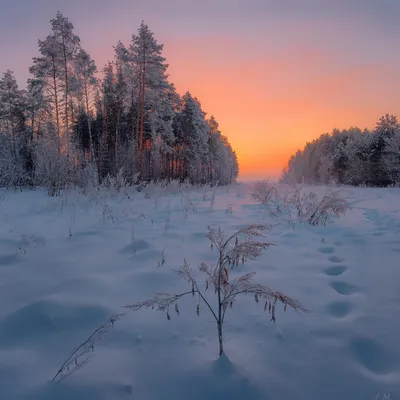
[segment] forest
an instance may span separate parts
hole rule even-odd
[[[379,119],[374,130],[354,128],[342,130],[334,129],[331,134],[325,133],[318,138],[306,144],[303,150],[298,150],[290,159],[281,176],[281,181],[287,183],[326,184],[342,184],[358,186],[372,186],[376,187],[391,186],[396,186],[400,184],[400,125],[395,115],[386,114]]]
[[[38,41],[38,55],[33,60],[26,88],[21,89],[12,71],[7,69],[0,80],[0,187],[46,187],[49,193],[54,195],[67,186],[85,186],[88,181],[101,182],[110,177],[119,177],[129,183],[168,180],[188,181],[192,184],[229,184],[237,178],[239,170],[237,157],[228,140],[221,132],[214,116],[207,118],[198,99],[188,92],[182,96],[178,94],[167,73],[168,64],[162,54],[163,45],[158,43],[149,27],[143,21],[128,45],[118,42],[114,47],[114,58],[100,72],[88,52],[84,50],[71,22],[60,13],[51,21],[51,32],[46,38]]]

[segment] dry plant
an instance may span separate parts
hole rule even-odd
[[[285,219],[294,227],[296,222],[307,222],[313,226],[320,225],[326,225],[330,216],[334,215],[338,216],[344,214],[349,207],[346,199],[342,198],[339,191],[333,191],[329,189],[325,194],[321,195],[315,192],[306,192],[301,188],[294,186],[289,188],[274,185],[265,180],[263,181],[254,182],[251,194],[253,199],[266,206],[269,212],[269,216],[274,218]]]
[[[72,236],[72,229],[74,225],[76,216],[75,208],[73,207],[69,210],[68,225],[69,238],[73,237]]]
[[[81,344],[72,350],[63,363],[52,380],[54,382],[59,382],[79,369],[89,362],[92,357],[91,353],[94,352],[94,347],[95,343],[99,341],[114,325],[117,320],[121,318],[124,314],[122,313],[114,315],[107,321],[102,325],[95,330],[90,337]]]
[[[346,200],[339,195],[341,194],[337,191],[328,190],[324,195],[320,196],[314,192],[302,193],[300,189],[296,188],[293,194],[291,201],[296,208],[298,221],[302,222],[306,221],[313,226],[320,225],[325,225],[332,214],[338,216],[345,213],[349,206]]]
[[[165,255],[165,251],[167,247],[168,246],[164,246],[162,251],[161,254],[161,261],[158,261],[158,267],[164,265],[166,261]]]
[[[251,195],[253,199],[263,204],[266,204],[270,202],[276,195],[277,191],[275,185],[271,184],[268,180],[261,180],[263,181],[259,181],[253,182]]]
[[[135,232],[135,228],[133,222],[131,225],[131,241],[133,253],[134,257],[135,256],[137,251],[136,247]]]
[[[213,190],[211,196],[209,208],[210,211],[213,210],[215,204],[216,196],[216,190]]]
[[[264,311],[268,310],[272,321],[275,322],[276,306],[278,302],[282,303],[286,312],[287,306],[299,312],[309,312],[298,301],[277,291],[272,290],[266,286],[253,281],[255,273],[248,273],[239,277],[231,278],[231,271],[240,263],[244,264],[248,260],[257,259],[272,243],[262,241],[263,232],[269,228],[265,225],[251,225],[226,238],[221,228],[215,229],[209,228],[208,236],[211,248],[216,248],[218,252],[218,260],[216,265],[201,264],[198,268],[205,276],[204,285],[200,285],[186,260],[181,268],[175,271],[178,275],[187,280],[190,286],[189,290],[178,294],[162,293],[156,293],[154,297],[148,300],[124,306],[133,311],[151,308],[166,314],[168,320],[170,320],[172,310],[179,315],[179,301],[188,296],[197,296],[196,314],[200,314],[200,304],[203,302],[215,320],[217,329],[220,356],[224,353],[223,344],[223,325],[227,310],[232,307],[237,297],[242,294],[253,294],[256,302],[264,301]],[[214,294],[218,297],[214,306],[205,294],[211,285],[214,289]]]
[[[103,206],[102,212],[102,216],[103,224],[105,224],[109,221],[111,221],[113,223],[115,223],[115,219],[112,211],[106,201]]]
[[[268,180],[259,181],[253,182],[251,195],[253,199],[268,207],[269,215],[275,218],[280,217],[284,211],[284,205],[281,198],[281,194],[275,185],[270,183]]]

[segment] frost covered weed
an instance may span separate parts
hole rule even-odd
[[[46,242],[45,238],[41,236],[37,236],[36,234],[28,235],[23,234],[20,238],[18,246],[18,251],[26,255],[28,248],[33,247],[41,247],[45,246]]]
[[[135,232],[135,228],[133,222],[131,225],[131,241],[133,253],[134,257],[135,256],[137,251],[136,247]]]
[[[329,189],[325,194],[319,194],[316,192],[306,191],[302,188],[296,186],[290,187],[283,185],[276,185],[272,184],[267,181],[260,181],[253,184],[251,195],[256,201],[266,206],[270,217],[277,219],[286,220],[294,227],[296,223],[302,223],[306,222],[313,226],[320,225],[326,225],[331,216],[338,216],[344,214],[349,207],[345,198],[341,197],[341,192]]]
[[[111,221],[110,222],[114,223],[116,222],[113,211],[112,210],[106,201],[103,205],[102,215],[102,219],[104,226],[107,222]]]
[[[201,304],[211,313],[215,321],[217,329],[220,357],[224,352],[223,344],[224,340],[223,326],[227,310],[232,308],[238,296],[244,294],[253,294],[256,303],[263,302],[265,311],[269,313],[271,321],[275,323],[277,302],[282,303],[285,312],[287,306],[299,312],[309,312],[298,301],[280,292],[274,291],[268,287],[254,281],[255,273],[249,273],[232,279],[230,275],[232,270],[240,264],[244,264],[248,260],[257,259],[272,243],[262,241],[262,232],[269,228],[264,225],[252,225],[238,231],[227,238],[220,228],[216,229],[209,228],[208,236],[211,249],[217,248],[218,260],[215,266],[204,263],[199,264],[198,270],[206,277],[202,285],[198,282],[189,264],[185,261],[182,267],[174,271],[189,283],[189,290],[178,294],[156,293],[152,299],[124,306],[133,311],[137,311],[143,308],[147,309],[151,308],[164,313],[169,321],[173,312],[179,315],[179,302],[190,295],[197,298],[196,312],[199,316]],[[214,289],[214,301],[207,295],[207,291],[210,287]]]
[[[121,318],[124,314],[122,313],[114,315],[107,321],[102,325],[95,330],[90,337],[81,344],[72,350],[63,363],[52,380],[54,382],[59,382],[70,375],[78,370],[82,367],[89,362],[92,357],[92,353],[94,352],[94,345],[114,326],[115,322]]]
[[[166,260],[165,255],[165,251],[167,247],[168,246],[164,246],[164,247],[161,253],[161,259],[162,260],[158,261],[158,265],[157,265],[158,267],[163,265],[164,263],[165,265]]]
[[[213,190],[211,196],[209,208],[209,210],[213,210],[214,206],[215,206],[216,194],[216,190]]]
[[[71,238],[72,236],[72,229],[74,225],[76,217],[76,215],[75,208],[71,208],[69,211],[68,216],[68,237]]]
[[[229,205],[226,209],[226,214],[232,214],[233,212],[233,210],[232,205]]]
[[[315,192],[311,192],[305,193],[300,190],[302,189],[296,189],[294,192],[290,202],[295,208],[297,212],[297,220],[300,222],[308,222],[309,224],[314,226],[319,225],[326,225],[330,217],[334,215],[337,216],[344,214],[349,207],[349,206],[346,200],[340,196],[340,192],[329,190],[324,194],[320,195]]]

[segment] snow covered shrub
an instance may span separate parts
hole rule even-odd
[[[264,205],[268,210],[269,216],[276,218],[281,218],[284,212],[285,204],[284,198],[282,197],[285,193],[281,191],[281,187],[278,186],[271,183],[267,180],[253,182],[251,189],[251,195],[254,200]]]
[[[17,144],[10,135],[0,134],[0,187],[11,188],[15,189],[24,187],[32,183],[31,180],[31,176],[26,169],[25,166],[26,161],[21,153],[22,149],[19,142]]]
[[[60,195],[61,190],[65,188],[73,182],[75,170],[72,157],[67,156],[66,154],[58,151],[56,139],[50,140],[41,139],[37,144],[35,151],[35,181],[36,185],[46,187],[49,196],[56,196]]]
[[[290,186],[282,184],[277,185],[273,185],[266,181],[260,181],[254,183],[251,194],[255,200],[266,206],[271,217],[286,220],[293,225],[297,222],[307,222],[312,225],[326,225],[330,216],[336,215],[337,216],[344,214],[349,207],[345,199],[340,196],[340,192],[329,189],[325,194],[321,195],[315,192],[307,191],[297,186]]]
[[[84,195],[91,193],[99,188],[99,179],[98,172],[97,168],[95,164],[88,164],[80,169],[77,173],[77,178],[76,182],[77,186],[81,188]]]
[[[261,181],[257,181],[253,183],[251,195],[253,199],[263,204],[267,204],[272,201],[276,198],[277,192],[275,185],[271,184],[268,180],[263,180]]]
[[[124,172],[122,167],[115,176],[110,176],[112,175],[108,174],[102,183],[102,187],[106,189],[112,196],[116,196],[119,193],[123,192],[126,188],[128,184],[124,176]]]
[[[282,303],[286,312],[287,306],[299,312],[309,312],[298,301],[277,291],[272,290],[267,286],[254,282],[255,273],[248,273],[231,279],[231,272],[240,263],[244,264],[248,260],[255,260],[272,244],[260,240],[263,231],[268,227],[264,225],[252,225],[238,231],[227,238],[221,229],[209,229],[208,237],[210,241],[210,246],[217,249],[218,261],[214,266],[202,262],[199,267],[200,272],[204,274],[205,278],[204,284],[200,284],[186,260],[183,266],[175,272],[189,283],[189,290],[178,294],[158,293],[152,298],[148,300],[125,306],[127,308],[134,311],[151,308],[166,314],[167,319],[171,320],[171,313],[175,312],[179,316],[179,301],[188,296],[197,296],[196,314],[200,314],[200,305],[203,303],[212,315],[215,321],[218,333],[219,353],[220,357],[224,352],[223,345],[223,326],[227,310],[232,308],[238,296],[244,294],[253,294],[256,303],[264,302],[264,311],[268,310],[271,320],[275,323],[276,307],[278,302]],[[210,285],[216,298],[213,302],[207,294]]]
[[[340,193],[337,191],[328,190],[325,194],[319,195],[314,192],[303,193],[298,187],[294,192],[291,201],[297,212],[297,218],[300,223],[306,221],[313,226],[320,225],[326,225],[327,222],[330,216],[334,215],[338,216],[345,213],[349,206],[347,202],[344,198],[340,197]]]

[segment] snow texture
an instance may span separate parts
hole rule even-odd
[[[149,298],[153,292],[178,292],[188,287],[172,270],[182,265],[184,257],[193,268],[202,261],[214,263],[216,256],[206,237],[208,225],[221,226],[227,234],[253,223],[269,223],[264,206],[254,202],[242,184],[214,189],[191,189],[175,193],[153,186],[129,195],[85,197],[73,192],[51,199],[41,190],[20,192],[0,191],[0,399],[80,400],[131,399],[149,400],[164,399],[322,399],[326,400],[351,399],[400,398],[400,267],[400,189],[341,188],[352,208],[343,217],[334,219],[325,227],[277,225],[267,235],[267,240],[276,243],[263,256],[240,267],[245,272],[255,271],[258,281],[297,299],[313,312],[307,315],[278,309],[276,326],[271,323],[262,305],[256,305],[252,297],[240,297],[225,321],[225,356],[219,359],[215,323],[204,306],[196,316],[196,301],[191,299],[180,306],[180,316],[172,315],[169,322],[163,313],[146,310],[126,314],[96,345],[91,362],[60,383],[50,382],[67,355],[113,314],[124,310],[120,306]]]

